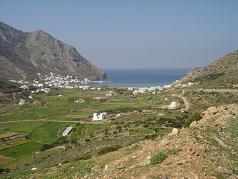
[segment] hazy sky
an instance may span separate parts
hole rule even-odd
[[[41,29],[49,33],[58,39],[76,47],[78,51],[90,61],[102,68],[166,68],[170,67],[174,68],[203,66],[211,62],[215,59],[232,51],[238,49],[238,0],[0,0],[0,20],[14,27],[24,31],[32,31]]]

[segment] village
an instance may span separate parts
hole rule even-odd
[[[66,89],[75,89],[75,88],[83,90],[93,90],[100,91],[104,88],[115,89],[114,87],[108,87],[100,85],[103,82],[101,81],[100,80],[98,84],[94,84],[98,82],[96,81],[91,81],[86,78],[82,80],[73,77],[68,75],[64,77],[64,76],[57,74],[55,74],[51,72],[49,75],[42,75],[39,73],[37,73],[38,78],[33,80],[34,81],[30,82],[23,80],[8,80],[11,82],[16,83],[20,85],[20,89],[25,90],[30,90],[31,86],[32,87],[36,90],[31,90],[31,94],[41,93],[49,93],[53,88]],[[145,94],[148,93],[153,94],[157,94],[162,91],[168,89],[172,87],[177,88],[183,88],[190,87],[194,84],[190,82],[186,84],[181,84],[176,81],[172,84],[152,87],[135,87],[121,88],[127,90],[133,95]],[[168,107],[170,109],[176,109],[176,102],[172,102]],[[25,104],[26,103],[26,99],[20,99],[18,103],[21,106]],[[104,120],[106,115],[105,114],[101,115],[99,113],[99,117],[98,120]],[[113,93],[112,91],[108,91],[110,92],[106,93],[106,97],[110,97],[114,94]],[[78,99],[74,101],[77,103],[82,103],[86,100],[82,99]],[[32,95],[30,95],[29,94],[28,99],[32,100],[33,99]],[[102,99],[102,97],[96,97],[97,101],[98,100]],[[63,95],[58,95],[59,98]],[[96,116],[94,119],[96,120]],[[103,116],[105,117],[100,117]]]

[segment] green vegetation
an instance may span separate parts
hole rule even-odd
[[[144,94],[132,97],[129,91],[122,89],[113,90],[113,97],[106,97],[106,94],[112,89],[104,89],[101,91],[81,90],[77,89],[67,90],[59,90],[55,89],[48,94],[41,93],[32,95],[34,100],[29,101],[27,98],[29,93],[25,92],[17,95],[17,99],[22,98],[30,102],[20,107],[12,103],[1,108],[5,115],[0,115],[0,133],[14,132],[25,136],[20,139],[10,141],[1,145],[0,154],[4,156],[8,156],[16,159],[8,163],[1,166],[6,169],[27,170],[35,166],[44,168],[56,165],[60,162],[63,163],[89,159],[95,156],[100,156],[120,149],[128,146],[136,142],[146,139],[151,139],[168,134],[174,125],[168,121],[177,121],[181,127],[185,123],[184,119],[189,119],[190,113],[181,114],[179,110],[171,112],[163,108],[175,100],[182,103],[178,97],[172,96],[170,92],[166,92],[163,94],[154,95],[150,94]],[[126,114],[116,119],[111,118],[104,122],[91,122],[93,112],[105,112],[113,116],[119,113]],[[68,126],[73,126],[73,132],[67,137],[62,137],[62,132]],[[84,103],[74,103],[78,99],[85,99]],[[49,152],[52,151],[58,151],[57,147],[64,146],[59,152]],[[32,155],[32,153],[39,152],[35,157],[33,162]],[[157,113],[164,113],[163,117],[158,116]],[[37,106],[31,104],[35,99]],[[143,110],[151,111],[153,112],[143,112]],[[102,98],[97,101],[97,97]],[[63,96],[58,97],[59,93]],[[167,97],[168,101],[163,100]],[[136,111],[136,113],[131,112]]]
[[[238,103],[238,93],[220,92],[216,92],[210,91],[208,92],[203,90],[199,91],[195,90],[190,90],[192,91],[187,91],[185,94],[190,101],[191,105],[191,110],[194,111],[201,113],[200,112],[205,110],[209,107],[214,106],[218,106],[220,105]]]
[[[184,95],[191,104],[189,110],[183,110],[185,106],[182,99],[179,96],[183,90],[175,89],[166,90],[157,94],[141,94],[136,96],[132,95],[129,91],[121,89],[120,90],[104,89],[100,91],[82,90],[77,89],[67,90],[53,90],[48,94],[33,94],[33,99],[39,101],[40,106],[34,107],[31,106],[32,101],[25,105],[20,107],[12,103],[1,107],[2,115],[0,113],[0,134],[7,134],[14,133],[22,136],[18,139],[13,139],[0,144],[0,155],[12,157],[14,159],[0,166],[3,170],[12,170],[14,174],[27,172],[34,167],[43,169],[63,163],[68,166],[76,162],[80,166],[70,169],[65,166],[65,169],[60,170],[61,174],[68,173],[70,177],[78,170],[83,175],[89,173],[91,169],[96,163],[103,168],[111,158],[104,159],[104,156],[117,155],[112,157],[118,158],[122,154],[127,154],[137,150],[141,147],[135,143],[145,139],[150,140],[163,136],[171,132],[172,128],[178,128],[187,127],[193,121],[198,121],[201,117],[201,112],[206,106],[226,103],[226,97],[232,98],[232,102],[236,102],[236,94],[230,93],[216,93],[198,92],[192,89],[185,91]],[[98,122],[91,122],[93,112],[107,112],[109,116],[109,120]],[[152,158],[151,163],[159,164],[166,158],[167,154],[160,153]],[[165,108],[173,101],[177,101],[180,105],[182,109],[174,110],[169,110]],[[72,126],[73,130],[68,137],[62,137],[62,133],[67,126]],[[106,97],[106,93],[112,90],[113,97]],[[74,103],[78,99],[85,99],[84,103]],[[94,161],[95,157],[100,157],[100,161]],[[171,155],[176,155],[178,151],[171,152]],[[114,117],[120,112],[121,117]],[[57,97],[60,93],[63,97]],[[23,99],[26,94],[22,94]]]
[[[151,164],[158,165],[162,163],[167,157],[167,153],[166,155],[164,152],[160,152],[158,153],[151,158]]]
[[[1,128],[0,127],[2,133],[3,132],[14,132],[24,134],[28,134],[30,133],[35,129],[41,126],[46,124],[46,122],[18,122],[16,123],[6,123],[0,124]]]
[[[62,132],[65,125],[64,123],[46,123],[46,124],[41,126],[37,128],[33,131],[30,133],[28,137],[35,141],[38,141],[42,143],[51,143],[55,141],[59,133],[60,136],[59,132]]]
[[[32,152],[40,150],[40,149],[42,145],[42,144],[35,142],[29,142],[19,145],[17,145],[17,146],[5,149],[0,151],[0,155],[6,156],[8,157],[17,158],[23,155],[31,154]]]

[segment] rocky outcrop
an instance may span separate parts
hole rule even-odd
[[[102,79],[106,77],[104,72],[93,65],[77,52],[75,48],[60,41],[54,38],[47,33],[41,30],[36,31],[29,33],[20,31],[1,22],[0,23],[0,80],[11,79],[33,79],[37,73],[45,74],[49,74],[51,72],[65,76],[69,75],[80,78],[97,79]]]
[[[139,143],[141,149],[116,161],[111,161],[108,165],[110,166],[107,171],[103,171],[100,177],[105,178],[193,178],[216,179],[218,175],[227,178],[236,178],[236,160],[230,156],[236,155],[237,145],[238,140],[235,136],[237,131],[238,105],[236,104],[232,104],[230,105],[225,105],[217,107],[211,107],[204,111],[202,119],[196,122],[193,122],[190,128],[182,128],[181,130],[173,129],[170,134],[152,141],[143,141]],[[160,152],[167,153],[167,157],[160,165],[154,165],[150,164],[150,158]],[[120,166],[128,166],[125,168],[121,169]]]
[[[235,119],[238,115],[238,105],[236,104],[232,104],[230,105],[224,105],[216,107],[211,107],[207,109],[207,110],[203,112],[203,116],[202,119],[196,122],[191,123],[190,126],[190,127],[195,128],[200,128],[215,127],[224,128],[228,127],[229,124],[230,126],[230,121]]]

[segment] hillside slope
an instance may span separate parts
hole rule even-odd
[[[225,56],[217,60],[206,67],[202,68],[199,68],[195,69],[188,73],[188,75],[181,79],[182,84],[183,83],[190,82],[197,82],[204,83],[208,85],[220,87],[225,86],[233,86],[237,84],[238,84],[238,50]]]
[[[237,161],[238,163],[238,141],[237,137],[238,117],[238,104],[231,104],[214,107],[210,107],[205,111],[201,120],[191,123],[189,128],[181,128],[178,133],[174,132],[161,138],[160,137],[153,140],[147,140],[136,143],[128,147],[89,159],[62,164],[34,172],[22,172],[11,176],[14,178],[30,178],[29,175],[33,178],[103,178],[107,179],[116,178],[139,178],[144,179],[161,178],[165,179],[176,178],[188,178],[195,179],[199,178],[208,179],[221,179],[226,178],[233,179],[237,178],[238,174]]]
[[[70,75],[80,78],[98,79],[102,79],[106,76],[104,72],[93,65],[83,57],[79,54],[75,48],[60,41],[54,38],[47,33],[41,30],[36,31],[29,33],[20,31],[4,23],[0,22],[0,80],[17,79],[33,79],[37,73],[48,74],[51,72],[58,74],[65,75],[63,76]]]

